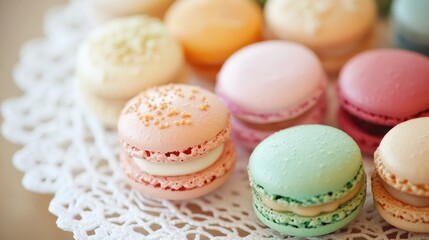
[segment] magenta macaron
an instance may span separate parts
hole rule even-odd
[[[339,123],[341,128],[354,138],[363,152],[369,155],[373,154],[385,134],[394,126],[406,120],[429,115],[429,59],[423,55],[405,50],[391,49],[381,49],[368,51],[358,55],[348,62],[340,73],[337,91],[340,102]]]
[[[301,124],[319,123],[323,121],[326,110],[326,99],[325,95],[327,78],[319,60],[313,52],[304,46],[296,43],[280,41],[267,41],[247,46],[234,54],[225,62],[218,76],[216,88],[216,92],[222,99],[232,114],[233,138],[246,147],[252,149],[260,142],[273,133],[285,128]]]

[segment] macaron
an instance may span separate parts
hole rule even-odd
[[[231,129],[228,111],[218,97],[212,93],[198,87],[180,84],[170,84],[145,90],[128,102],[121,114],[118,125],[118,135],[122,148],[121,157],[121,166],[127,180],[136,189],[149,196],[172,200],[182,200],[200,197],[218,188],[226,181],[233,171],[235,164],[235,150],[233,142],[229,138]]]
[[[386,134],[374,155],[376,171],[373,172],[371,185],[373,193],[374,203],[379,213],[387,222],[396,227],[405,230],[415,232],[429,233],[429,117],[424,117],[410,120],[397,125]]]
[[[428,25],[429,19],[429,1],[425,0],[396,0],[393,5],[394,40],[396,46],[400,48],[416,51],[429,56],[429,29]]]
[[[264,139],[275,132],[285,128],[301,124],[322,123],[326,110],[326,89],[327,77],[316,55],[310,50],[304,46],[296,43],[281,41],[265,41],[250,45],[238,51],[227,60],[219,73],[216,85],[216,91],[232,114],[233,136],[237,141],[251,150]]]
[[[253,206],[257,218],[269,227],[283,234],[301,237],[320,236],[336,231],[355,219],[364,205],[366,193],[366,177],[359,148],[352,138],[340,130],[332,127],[321,125],[303,125],[286,129],[273,134],[258,145],[250,156],[248,168],[250,185],[252,190]]]
[[[111,19],[116,18],[137,15],[146,15],[155,17],[162,18],[169,7],[175,0],[123,0],[119,1],[115,0],[90,0],[90,5],[91,17],[96,23],[100,24],[105,22]]]
[[[269,33],[276,38],[286,40],[302,43],[315,51],[319,57],[326,71],[331,75],[336,75],[344,64],[353,56],[371,47],[374,41],[374,24],[377,19],[375,0],[325,0],[321,1],[307,0],[269,0],[265,7],[265,18]]]
[[[116,126],[119,115],[126,102],[141,91],[151,86],[186,80],[186,72],[184,56],[180,43],[171,37],[163,24],[155,18],[139,16],[135,16],[113,20],[95,29],[81,45],[78,53],[76,65],[76,76],[80,95],[89,110],[95,114],[105,126]]]
[[[365,154],[372,155],[378,146],[382,138],[393,126],[410,119],[429,115],[429,59],[423,55],[409,51],[394,49],[381,49],[364,52],[349,61],[340,73],[337,90],[340,104],[339,123],[341,128],[353,137]]]
[[[198,68],[217,67],[218,70],[225,60],[236,51],[245,46],[260,40],[262,32],[263,22],[263,16],[261,8],[254,1],[246,0],[187,0],[185,1],[176,1],[168,11],[165,18],[166,24],[171,34],[181,42],[184,49],[187,59],[193,67]],[[211,78],[215,78],[215,74],[212,74]]]

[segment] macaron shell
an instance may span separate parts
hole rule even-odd
[[[149,175],[142,170],[132,161],[131,157],[125,154],[121,154],[121,167],[129,180],[142,192],[157,197],[176,200],[195,197],[199,194],[204,194],[220,186],[228,177],[234,169],[236,156],[235,153],[235,147],[232,141],[227,141],[224,146],[224,151],[217,161],[209,167],[196,173],[180,176],[165,177]],[[188,191],[190,195],[183,194]]]
[[[176,81],[181,75],[185,67],[183,51],[179,43],[169,35],[161,21],[154,18],[137,16],[112,20],[93,31],[90,35],[80,47],[78,53],[76,67],[76,75],[79,81],[84,82],[89,91],[99,96],[110,98],[130,98],[134,96],[144,89],[156,85],[160,85]]]
[[[416,232],[420,232],[429,233],[429,207],[415,207],[404,203],[392,197],[385,189],[382,184],[382,181],[379,175],[375,172],[373,172],[371,180],[371,184],[375,206],[380,215],[389,223],[395,227],[409,231]]]
[[[386,134],[380,144],[378,151],[379,157],[382,163],[385,167],[387,171],[393,174],[398,178],[404,179],[415,185],[424,185],[419,188],[426,189],[427,193],[424,195],[429,197],[429,117],[410,120],[397,125]]]
[[[362,184],[360,191],[354,198],[343,204],[341,204],[337,210],[314,217],[304,217],[288,212],[279,212],[266,207],[258,198],[253,195],[253,207],[257,217],[266,225],[275,230],[281,233],[301,237],[319,236],[331,233],[343,227],[352,221],[357,217],[364,205],[366,197],[366,184]],[[299,227],[295,226],[298,223],[312,227],[308,227],[301,226]]]
[[[253,149],[263,140],[277,131],[282,130],[280,129],[273,131],[266,131],[250,128],[252,127],[247,126],[240,121],[233,117],[231,122],[233,127],[233,138],[242,145],[249,149]],[[326,98],[324,95],[319,101],[316,106],[312,109],[310,111],[305,117],[298,122],[295,122],[294,125],[313,124],[319,124],[323,122],[325,117],[325,114],[327,110],[327,105]]]
[[[339,127],[352,137],[356,142],[363,153],[367,155],[372,155],[375,151],[379,145],[383,137],[384,136],[378,135],[374,135],[361,129],[351,120],[349,115],[342,109],[340,109],[338,115],[338,119]]]
[[[376,18],[376,8],[374,0],[345,0],[323,1],[302,0],[298,1],[292,0],[270,0],[265,7],[265,14],[267,25],[278,38],[303,43],[316,51],[321,50],[325,50],[348,44],[360,38],[368,32],[372,27]]]
[[[217,136],[218,133],[228,126],[229,118],[229,114],[220,99],[215,95],[206,90],[194,86],[179,84],[173,84],[156,88],[152,88],[143,92],[128,102],[122,113],[118,123],[118,133],[120,140],[140,150],[145,150],[164,153],[175,151],[181,151],[205,142]],[[145,118],[150,121],[147,124]],[[181,125],[182,121],[186,125]]]
[[[269,193],[285,197],[300,199],[305,199],[341,189],[354,178],[362,164],[361,153],[356,143],[345,133],[335,128],[323,125],[301,125],[301,126],[289,128],[278,132],[266,139],[257,146],[250,157],[248,168],[249,175],[255,183],[261,186]],[[311,178],[306,178],[307,175],[311,175]]]
[[[263,20],[262,11],[256,3],[246,0],[189,0],[185,1],[176,1],[169,10],[166,15],[166,24],[173,36],[180,40],[184,48],[189,61],[197,64],[216,65],[222,64],[230,55],[239,49],[260,39],[262,32]]]
[[[242,49],[229,58],[224,64],[218,77],[218,81],[216,87],[216,91],[233,104],[241,108],[245,111],[259,113],[275,113],[288,110],[292,111],[301,106],[300,111],[306,111],[316,104],[318,98],[322,95],[321,86],[325,84],[326,76],[317,57],[313,52],[302,45],[290,42],[276,41],[267,41],[255,44]],[[316,101],[307,102],[314,97]],[[260,59],[268,59],[263,61]]]
[[[429,115],[429,85],[427,79],[429,79],[429,58],[413,52],[396,49],[381,49],[364,52],[350,60],[342,70],[340,75],[338,84],[340,105],[350,113],[360,118],[374,123],[393,126],[403,121],[416,117]]]

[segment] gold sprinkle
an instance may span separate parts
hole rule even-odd
[[[159,116],[163,115],[162,114],[162,111],[159,110],[155,113]]]
[[[203,102],[206,102],[207,100],[206,96],[205,98],[204,96],[202,99]]]
[[[160,109],[163,110],[164,110],[168,107],[166,103],[163,103],[160,105]]]
[[[153,116],[148,114],[144,115],[145,122],[146,121],[148,121],[153,120]]]
[[[176,108],[170,108],[167,114],[168,117],[176,116],[179,115],[179,110]]]
[[[159,120],[157,119],[155,119],[154,124],[155,126],[159,125]]]
[[[144,124],[144,126],[148,127],[149,126],[149,122],[145,121]]]
[[[191,126],[192,125],[192,121],[188,120],[186,121],[186,125]]]
[[[195,93],[195,94],[199,92],[197,88],[193,88],[191,91],[193,92],[191,93]]]
[[[187,119],[185,118],[190,118],[191,116],[192,115],[186,112],[183,112],[181,116],[182,118]]]
[[[201,105],[200,106],[200,110],[205,111],[207,111],[209,106],[206,102]]]
[[[180,122],[176,120],[175,122],[174,120],[174,124],[177,126],[181,125],[180,124]]]
[[[195,95],[193,94],[189,96],[189,100],[191,100],[195,99]]]
[[[183,118],[180,122],[181,125],[185,125],[186,123],[186,122]]]

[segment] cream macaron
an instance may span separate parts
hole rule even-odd
[[[89,109],[107,126],[115,126],[121,110],[129,99],[148,87],[165,84],[171,82],[183,81],[186,73],[183,52],[179,43],[169,35],[163,24],[155,18],[139,16],[112,20],[105,25],[101,26],[93,31],[80,47],[77,58],[76,71],[79,93]]]
[[[317,53],[325,69],[330,75],[336,75],[347,60],[356,54],[371,47],[373,42],[374,34],[374,25],[377,16],[375,0],[320,0],[316,1],[312,0],[269,0],[265,7],[265,16],[268,32],[276,38],[298,42],[308,46]]]
[[[376,170],[372,176],[372,188],[375,206],[380,214],[386,221],[394,226],[408,231],[429,233],[429,117],[423,117],[410,120],[397,125],[388,132],[384,137],[374,155],[374,159]]]
[[[111,19],[120,17],[136,15],[146,15],[153,16],[158,18],[162,18],[169,7],[175,0],[120,0],[122,1],[114,0],[90,0],[90,4],[91,16],[93,20],[97,23],[103,23]]]

